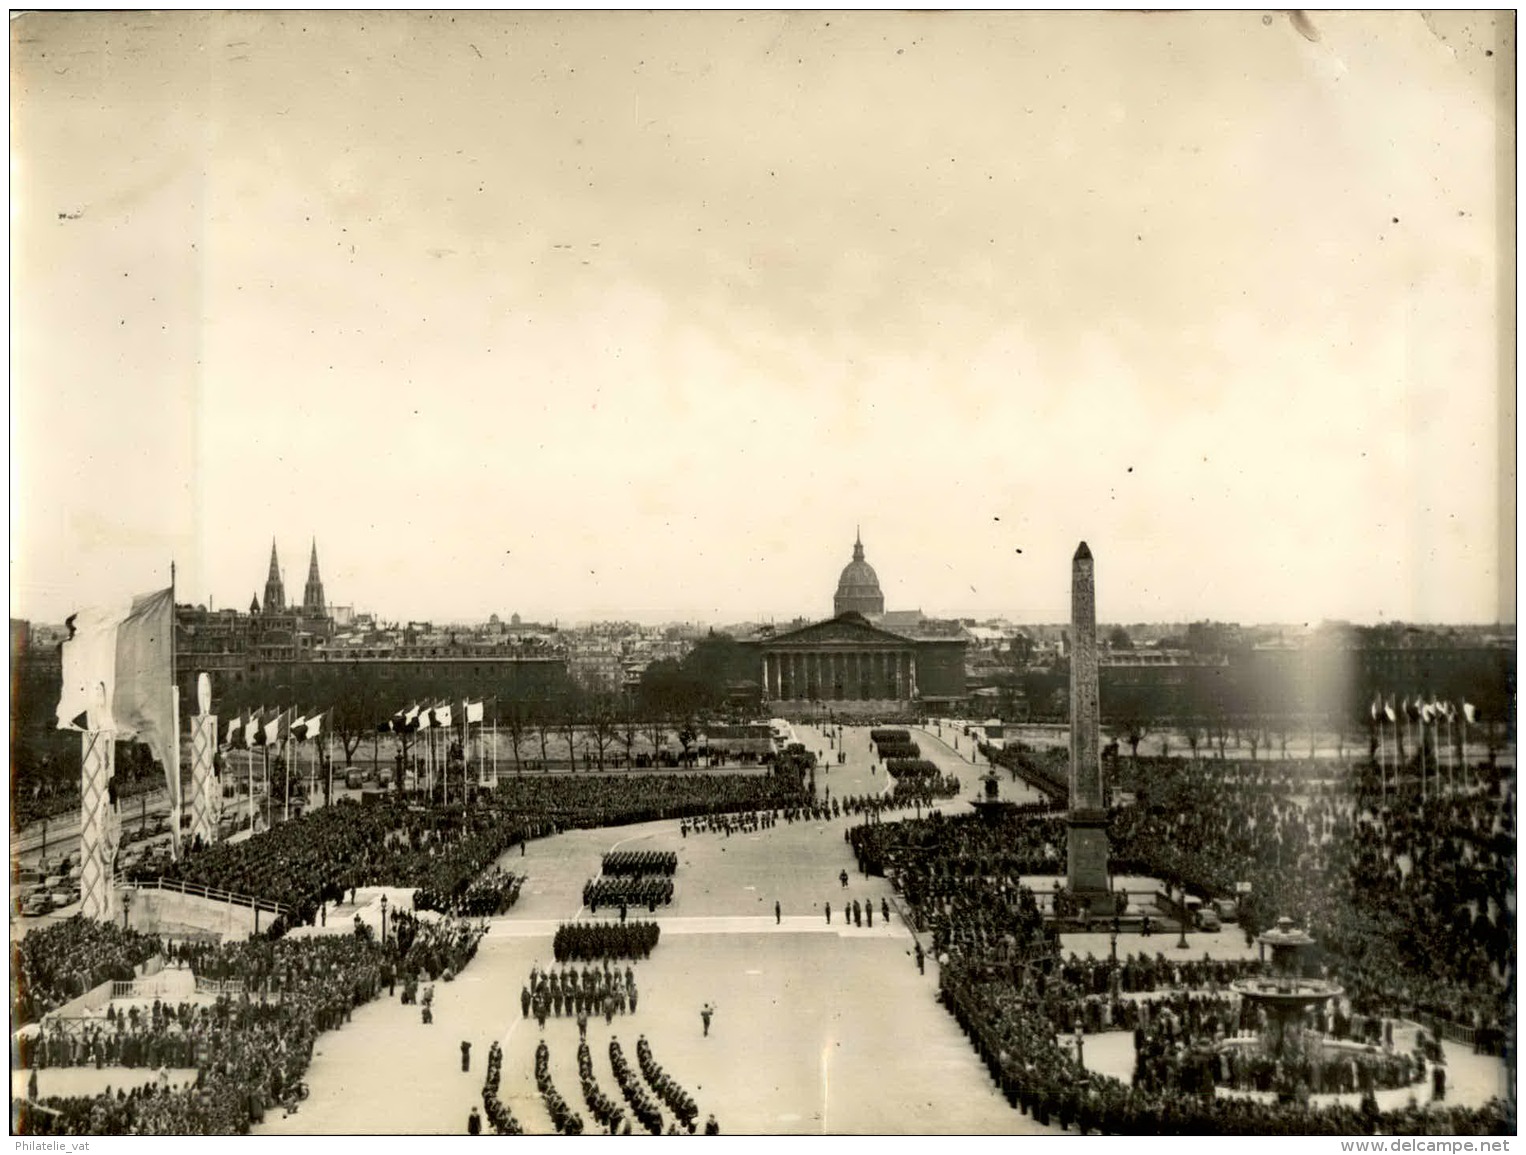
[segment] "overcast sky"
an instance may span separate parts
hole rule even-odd
[[[1497,92],[1514,67],[1513,18],[1371,14],[1277,14],[301,14],[35,14],[12,20],[12,614],[42,620],[165,582],[176,558],[180,600],[246,607],[279,543],[289,599],[299,598],[315,537],[330,600],[394,618],[745,619],[825,614],[858,525],[891,609],[1045,622],[1068,616],[1069,557],[1083,537],[1095,552],[1103,620],[1514,620],[1514,502],[1512,414],[1513,272],[1513,120]]]

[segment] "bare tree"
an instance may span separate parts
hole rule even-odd
[[[592,694],[588,701],[589,733],[594,746],[597,768],[602,772],[605,767],[605,755],[616,741],[619,733],[615,704],[610,694],[604,690]]]
[[[1190,719],[1182,727],[1184,738],[1194,759],[1198,758],[1199,747],[1202,743],[1204,735],[1202,727],[1196,720]]]
[[[668,727],[667,720],[654,711],[643,727],[643,733],[649,740],[653,748],[653,758],[655,763],[662,750]]]
[[[341,743],[346,767],[351,766],[353,757],[364,737],[375,734],[381,708],[375,669],[358,661],[347,664],[342,677],[338,680],[332,716],[334,731]]]
[[[634,762],[633,748],[640,733],[640,726],[637,717],[633,695],[625,694],[619,727],[619,739],[624,749],[627,769],[633,768]]]
[[[576,771],[578,729],[585,710],[584,692],[580,686],[572,684],[565,688],[559,699],[560,729],[566,741],[571,771]]]
[[[512,756],[517,774],[522,774],[521,747],[527,736],[528,708],[524,700],[516,697],[508,700],[507,709],[503,711],[500,718],[510,738]]]

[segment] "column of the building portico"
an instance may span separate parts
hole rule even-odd
[[[917,673],[915,651],[909,655],[909,692],[908,697],[914,699],[918,698]]]

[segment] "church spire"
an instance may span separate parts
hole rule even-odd
[[[865,556],[861,540],[861,532],[860,527],[856,526],[856,536],[853,557],[853,561],[863,561]]]
[[[314,537],[311,549],[309,571],[303,595],[303,612],[321,617],[325,612],[325,602],[316,549],[316,540]]]
[[[271,614],[284,612],[285,606],[284,584],[281,578],[275,540],[273,538],[270,565],[264,595],[264,613]]]

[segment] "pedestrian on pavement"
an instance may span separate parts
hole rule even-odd
[[[925,958],[924,951],[920,943],[921,942],[917,942],[915,948],[915,956],[917,965],[919,970],[919,974],[925,974]]]
[[[824,904],[826,922],[829,926],[831,923],[831,908],[830,901]]]
[[[704,1133],[708,1136],[713,1135],[718,1136],[720,1132],[718,1124],[713,1114],[710,1114],[707,1118],[704,1128]]]
[[[848,874],[844,868],[840,873],[840,879],[841,887],[845,889],[848,887]]]
[[[471,1110],[468,1121],[468,1134],[474,1136],[481,1135],[481,1118],[478,1108],[474,1106]]]
[[[874,909],[872,901],[865,903],[865,909],[868,928],[872,928],[873,924],[873,919]]]
[[[460,1045],[461,1057],[461,1068],[462,1072],[469,1072],[470,1068],[470,1062],[471,1042],[463,1040]]]
[[[777,925],[781,924],[782,920],[782,910],[780,902],[776,900],[775,906],[776,924]]]
[[[708,1037],[710,1027],[714,1009],[713,1004],[707,1003],[702,1006],[701,1013],[704,1037]]]
[[[888,900],[882,897],[881,909],[883,921],[888,924],[890,920],[890,914],[888,906]]]

